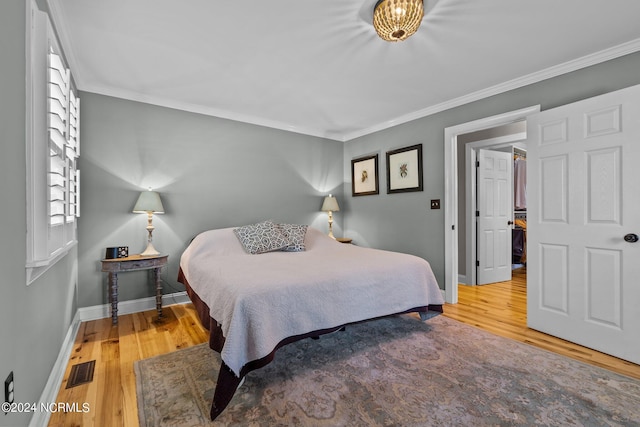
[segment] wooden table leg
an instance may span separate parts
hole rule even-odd
[[[160,278],[160,268],[155,268],[153,269],[154,273],[154,277],[156,286],[156,308],[158,313],[158,317],[162,319],[162,286]]]
[[[118,286],[117,281],[118,281],[116,272],[109,272],[108,276],[109,282],[111,300],[112,312],[112,324],[115,325],[118,323]]]

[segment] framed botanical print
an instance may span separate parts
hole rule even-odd
[[[423,191],[422,149],[422,144],[410,146],[386,152],[387,180],[387,194],[405,192]]]
[[[378,161],[378,154],[351,160],[352,178],[352,196],[358,196],[379,194]]]

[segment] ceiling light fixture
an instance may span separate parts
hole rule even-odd
[[[415,33],[418,29],[424,15],[423,4],[423,0],[379,0],[375,6],[373,16],[373,25],[380,37],[387,41],[400,41],[404,40]]]

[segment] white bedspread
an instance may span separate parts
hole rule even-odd
[[[285,338],[348,323],[400,312],[416,307],[445,303],[429,263],[416,256],[355,246],[336,242],[315,229],[309,228],[305,241],[307,250],[303,252],[273,252],[257,255],[246,254],[231,228],[203,232],[196,237],[182,255],[180,266],[190,286],[209,307],[211,316],[219,322],[226,339],[221,357],[237,376],[245,363],[265,357]]]

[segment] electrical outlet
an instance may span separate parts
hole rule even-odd
[[[12,370],[8,376],[5,381],[4,387],[5,391],[5,396],[4,401],[7,403],[13,403],[14,401],[14,375]]]
[[[431,209],[440,209],[440,199],[432,199],[431,202],[430,207],[431,205]]]

